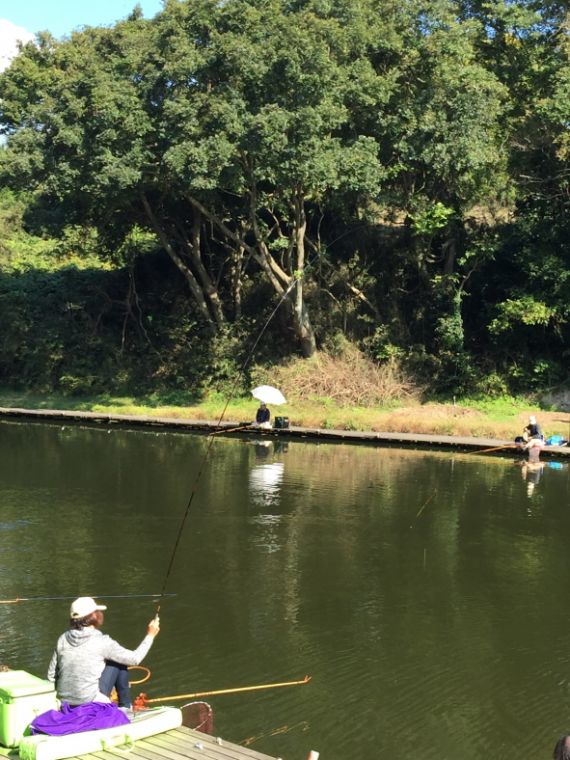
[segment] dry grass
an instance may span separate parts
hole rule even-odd
[[[294,360],[282,367],[277,367],[272,370],[273,383],[284,390],[285,395],[290,401],[301,402],[322,399],[334,401],[339,407],[368,407],[402,401],[411,401],[419,398],[421,390],[394,361],[382,364],[375,363],[353,346],[348,343],[341,355],[335,356],[322,351],[309,360]]]
[[[489,420],[485,414],[477,410],[468,407],[430,403],[411,407],[409,406],[389,411],[380,422],[383,427],[372,427],[373,430],[385,430],[389,432],[399,432],[463,436],[511,438],[518,430],[512,420],[501,422]]]
[[[297,402],[290,398],[286,406],[272,408],[272,413],[289,417],[291,425],[312,428],[439,435],[488,438],[511,440],[521,433],[528,420],[528,413],[535,413],[547,436],[558,434],[568,437],[570,433],[570,415],[539,411],[531,407],[523,409],[513,409],[512,413],[497,419],[484,411],[461,405],[409,402],[397,407],[387,406],[355,407],[337,404],[333,401],[322,399]],[[225,401],[212,399],[197,406],[149,408],[116,399],[111,403],[91,405],[91,410],[101,412],[217,421],[225,406]],[[253,419],[258,403],[251,399],[240,399],[229,403],[223,421],[238,423]]]

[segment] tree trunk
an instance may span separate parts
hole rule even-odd
[[[189,248],[192,262],[198,275],[203,289],[210,302],[212,311],[216,324],[220,326],[225,323],[225,318],[222,303],[218,291],[204,265],[201,256],[201,235],[202,217],[201,213],[195,210],[192,231],[192,244]]]
[[[242,277],[244,253],[244,249],[243,245],[239,245],[232,250],[231,257],[231,282],[233,303],[234,317],[236,321],[240,319],[242,314]]]
[[[293,303],[293,324],[296,336],[299,341],[303,355],[309,359],[316,351],[316,340],[314,330],[310,321],[304,298],[303,281],[305,262],[305,238],[307,223],[302,195],[299,191],[295,200],[295,230],[296,270],[294,275],[296,279],[295,287],[292,295]]]
[[[216,325],[211,315],[201,287],[193,273],[186,265],[181,257],[174,249],[168,237],[158,221],[144,193],[141,198],[144,207],[152,226],[159,238],[163,247],[173,262],[185,278],[199,310],[212,332],[216,332]]]
[[[250,220],[256,241],[255,245],[248,244],[240,234],[236,233],[192,196],[187,196],[193,207],[208,219],[227,237],[250,254],[264,271],[277,294],[283,297],[292,286],[292,294],[286,294],[287,305],[291,318],[295,336],[305,357],[311,357],[316,351],[316,339],[304,300],[303,285],[303,277],[305,258],[305,246],[306,220],[303,201],[301,195],[295,202],[296,217],[295,221],[294,240],[296,256],[296,271],[292,276],[283,270],[271,254],[258,226],[253,205]]]
[[[309,358],[315,354],[317,349],[315,335],[304,301],[299,311],[297,304],[290,301],[291,312],[294,331],[304,357]]]
[[[442,248],[444,254],[443,275],[453,275],[455,268],[455,263],[457,255],[456,239],[452,237],[445,242]]]
[[[224,234],[231,240],[240,245],[253,257],[264,271],[272,285],[278,294],[283,295],[286,286],[290,279],[285,272],[282,271],[278,265],[270,255],[264,255],[266,251],[261,251],[246,243],[241,236],[232,230],[220,219],[214,214],[207,209],[196,199],[188,195],[188,199],[194,207],[203,214]]]

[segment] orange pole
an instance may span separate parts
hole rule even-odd
[[[200,692],[188,694],[169,696],[160,698],[146,699],[144,700],[146,704],[176,700],[201,698],[203,697],[237,693],[299,685],[307,683],[312,679],[307,674],[304,679],[293,681],[275,683],[225,689]]]
[[[501,446],[485,449],[473,452],[475,454],[482,454],[509,448],[519,448],[518,444],[512,443],[513,444],[509,444]]]

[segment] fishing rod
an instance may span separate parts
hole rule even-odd
[[[213,436],[224,433],[229,433],[249,429],[254,427],[250,422],[246,424],[240,425],[233,428],[225,428],[216,430],[208,434],[209,436]]]
[[[500,446],[494,447],[476,451],[471,453],[478,454],[482,454],[512,448],[523,448],[519,444],[513,443],[509,443],[511,444],[507,444]]]
[[[308,683],[312,678],[307,674],[303,679],[290,681],[231,688],[214,690],[169,696],[157,698],[150,698],[144,693],[139,694],[134,703],[135,710],[143,709],[150,704],[155,704],[160,702],[173,701],[239,693],[248,692],[301,685]]]
[[[14,604],[22,602],[39,601],[70,600],[74,600],[77,596],[37,596],[35,597],[17,597],[13,599],[0,600],[0,604]],[[119,599],[142,598],[147,598],[158,599],[161,594],[140,594],[106,595],[95,595],[95,597],[103,599]],[[166,594],[163,594],[164,597],[174,597],[178,595],[174,593],[170,593]]]
[[[214,435],[208,435],[208,444],[199,464],[198,471],[192,485],[192,490],[180,523],[156,608],[156,616],[160,612],[162,600],[165,596],[165,592],[184,529],[196,492],[197,487],[202,475],[203,470],[214,442]],[[260,331],[242,365],[231,388],[226,401],[216,425],[219,429],[224,418],[231,399],[237,387],[238,380],[248,365],[258,344],[278,310],[300,278],[294,277],[285,290]]]

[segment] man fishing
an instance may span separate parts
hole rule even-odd
[[[109,703],[112,689],[116,689],[120,707],[131,708],[127,667],[141,662],[149,651],[160,628],[158,615],[148,623],[146,636],[135,650],[128,650],[100,630],[104,622],[105,605],[100,605],[91,597],[80,597],[71,604],[69,630],[59,637],[49,665],[47,679],[56,683],[56,689],[59,697],[73,706],[93,701]]]

